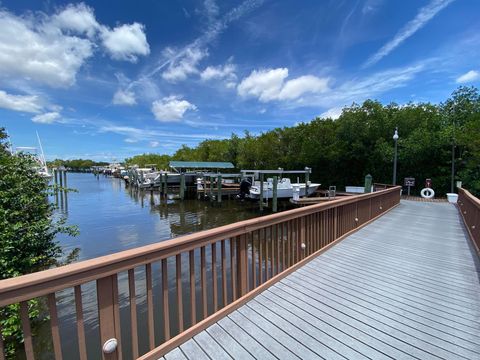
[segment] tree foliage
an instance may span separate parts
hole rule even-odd
[[[86,159],[77,159],[67,160],[55,159],[55,160],[48,163],[49,167],[57,167],[62,166],[75,170],[83,170],[88,169],[94,166],[104,166],[109,164],[106,162],[97,162],[92,160]]]
[[[66,225],[65,218],[56,218],[54,212],[54,206],[48,202],[48,196],[52,189],[46,180],[37,174],[38,163],[35,158],[27,154],[21,154],[12,155],[7,149],[7,137],[4,130],[0,128],[0,279],[5,279],[45,269],[55,265],[62,251],[55,239],[58,233],[76,234],[76,228]],[[2,308],[0,312],[0,321],[8,352],[10,356],[22,339],[17,304]],[[29,315],[32,319],[36,319],[40,311],[39,302],[35,300],[29,302]]]
[[[136,165],[140,167],[144,167],[147,165],[152,165],[152,164],[156,165],[157,169],[167,169],[170,159],[169,155],[151,154],[144,154],[140,155],[137,155],[131,158],[124,159],[127,166],[131,166]]]

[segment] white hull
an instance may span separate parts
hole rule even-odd
[[[299,196],[306,196],[306,188],[305,183],[294,184],[290,184],[287,180],[285,183],[279,183],[277,189],[277,198],[293,198],[294,194],[294,187],[299,187]],[[264,182],[263,187],[263,199],[269,199],[273,198],[273,184],[270,182]],[[257,185],[251,187],[250,192],[250,198],[255,199],[260,199],[260,184],[255,184]],[[316,191],[320,184],[316,183],[311,183],[308,188],[308,195],[312,195]]]

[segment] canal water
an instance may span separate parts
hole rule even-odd
[[[66,207],[64,197],[60,211],[67,216],[69,224],[78,226],[80,233],[77,237],[59,236],[58,240],[66,253],[71,252],[75,247],[79,249],[78,260],[84,260],[170,239],[179,236],[259,216],[258,204],[250,202],[242,202],[235,200],[223,200],[221,204],[189,199],[184,201],[163,199],[158,192],[141,191],[126,187],[123,180],[114,178],[81,173],[68,173],[67,186],[78,191],[68,193]],[[62,199],[58,196],[59,208]],[[57,200],[52,196],[52,202]]]
[[[59,215],[66,215],[69,224],[77,225],[80,233],[77,237],[59,236],[58,240],[66,254],[76,250],[77,255],[74,261],[80,261],[163,241],[183,235],[259,216],[258,204],[253,202],[224,199],[221,204],[195,199],[184,200],[164,199],[158,192],[140,191],[126,186],[122,180],[103,176],[96,177],[92,174],[68,173],[68,187],[77,190],[66,195],[52,197],[51,201],[59,204]],[[78,352],[75,305],[73,289],[57,292],[57,298],[63,357],[72,360],[78,359]],[[98,311],[96,295],[96,282],[91,282],[81,286],[86,337],[89,359],[101,359],[98,324]],[[139,344],[141,353],[146,352],[148,344],[146,304],[145,272],[143,268],[135,268],[138,318]],[[122,344],[124,359],[131,359],[128,295],[129,296],[127,272],[119,274],[118,280],[123,343]],[[38,335],[34,338],[37,358],[44,359],[52,358],[52,346],[49,340],[51,336],[48,322],[38,328]],[[153,281],[154,306],[157,319],[155,323],[155,337],[160,341],[164,337],[162,325],[160,279],[154,276]],[[170,291],[172,312],[176,310],[174,287]],[[152,274],[160,274],[160,265],[153,263]],[[184,306],[186,322],[191,320],[188,307]],[[188,288],[188,276],[185,268],[184,287]],[[171,326],[174,332],[178,327],[173,318]],[[168,271],[169,277],[174,275],[174,269]],[[174,285],[173,277],[168,283]],[[210,308],[212,299],[208,300]],[[173,263],[167,267],[174,267]]]

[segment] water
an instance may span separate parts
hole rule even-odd
[[[258,203],[225,200],[220,204],[194,200],[166,200],[157,193],[145,192],[126,187],[122,180],[114,178],[96,177],[91,174],[68,173],[68,187],[79,191],[70,193],[66,199],[64,196],[52,197],[52,201],[62,205],[59,213],[67,216],[69,224],[77,225],[80,233],[77,237],[59,236],[58,240],[66,254],[75,249],[79,249],[77,261],[89,259],[170,239],[179,236],[259,216]],[[73,288],[56,293],[58,308],[63,356],[68,359],[78,359],[78,349]],[[89,359],[101,359],[98,326],[98,312],[95,281],[81,286],[88,355]],[[148,337],[146,333],[147,323],[145,285],[145,273],[143,268],[135,268],[139,341],[141,353],[146,352]],[[127,273],[119,273],[119,297],[124,358],[131,358]],[[162,309],[158,263],[154,263],[152,267],[155,316],[155,331],[157,342],[163,338],[162,315],[158,309]],[[38,331],[38,336],[34,337],[37,358],[47,359],[52,357],[49,324],[45,323]],[[170,304],[172,312],[176,312],[176,299],[174,289],[175,276],[174,263],[169,261]],[[188,289],[187,258],[184,258],[183,281],[184,295],[187,300],[189,294]],[[184,303],[184,313],[186,321],[190,322],[190,311]],[[199,251],[195,253],[196,261],[196,274],[200,274],[199,263]],[[171,319],[172,330],[179,329],[175,319]],[[209,309],[212,309],[212,300],[209,295]],[[200,303],[197,303],[197,314],[200,314]],[[207,247],[207,258],[211,255]],[[197,294],[197,300],[201,298],[201,294]],[[210,275],[211,267],[206,270]]]
[[[151,193],[126,187],[121,179],[101,177],[97,178],[90,174],[68,173],[68,187],[78,190],[68,194],[67,210],[63,210],[68,218],[68,223],[79,226],[80,235],[76,237],[71,237],[60,235],[58,239],[63,249],[68,252],[76,248],[80,249],[78,260],[84,260],[170,239],[178,236],[251,218],[259,215],[257,209],[258,205],[254,203],[224,200],[221,205],[212,204],[208,201],[188,200],[163,200],[158,192]]]

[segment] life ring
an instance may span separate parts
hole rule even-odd
[[[429,188],[423,188],[420,193],[422,197],[422,198],[429,199],[433,198],[435,195],[435,193],[433,189]]]

